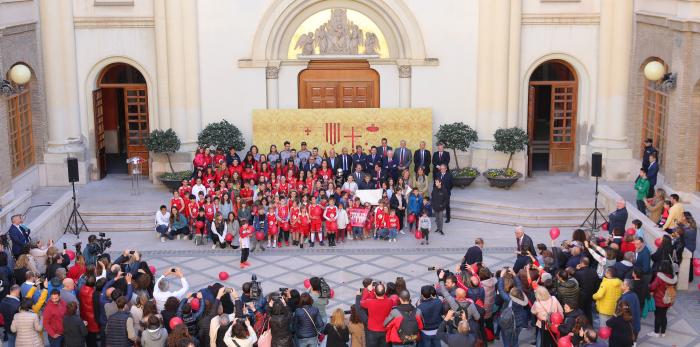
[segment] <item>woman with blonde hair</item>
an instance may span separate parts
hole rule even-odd
[[[655,223],[659,223],[662,214],[664,210],[664,202],[667,198],[667,195],[664,189],[660,188],[658,190],[657,188],[654,196],[650,203],[649,199],[645,199],[644,201],[649,219]]]
[[[337,308],[330,317],[330,322],[324,327],[323,333],[326,334],[327,340],[326,347],[346,347],[350,339],[348,326],[343,309]]]
[[[410,182],[410,186],[418,189],[418,190],[422,196],[428,196],[429,188],[429,182],[428,178],[425,173],[424,167],[419,167],[415,176],[412,176]]]
[[[538,345],[544,347],[556,346],[557,342],[554,339],[547,324],[552,313],[559,312],[563,317],[563,309],[556,297],[550,295],[550,294],[545,286],[539,286],[534,290],[536,299],[531,308],[531,313],[536,316],[537,320],[536,325],[539,336],[538,339],[542,343]]]
[[[36,273],[38,273],[35,266],[27,254],[23,254],[18,257],[15,263],[14,273],[14,277],[17,283],[24,283],[26,277],[26,273],[29,271]]]

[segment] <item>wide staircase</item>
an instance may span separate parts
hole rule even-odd
[[[451,218],[460,220],[464,220],[503,225],[515,226],[519,225],[524,227],[539,228],[549,228],[553,226],[562,227],[576,227],[580,226],[589,214],[592,208],[580,207],[544,207],[518,206],[512,204],[489,201],[461,200],[452,198],[451,203]],[[602,211],[606,216],[607,212]]]
[[[155,220],[155,216],[154,212],[100,212],[94,211],[80,212],[84,220],[86,225],[91,233],[106,232],[148,231],[154,231]]]

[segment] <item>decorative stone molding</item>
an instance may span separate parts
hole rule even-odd
[[[153,17],[74,17],[74,25],[76,29],[97,28],[155,28],[155,23]]]
[[[527,14],[522,16],[522,25],[561,25],[565,24],[586,25],[594,25],[600,22],[600,14],[566,14],[556,13],[554,14]]]
[[[279,71],[279,67],[272,66],[268,66],[267,68],[266,66],[266,79],[278,79]]]
[[[412,67],[409,65],[400,65],[399,67],[398,65],[399,77],[400,78],[411,78],[412,71]]]

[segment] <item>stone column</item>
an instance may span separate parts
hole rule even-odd
[[[526,124],[519,123],[520,97],[521,83],[520,79],[521,47],[522,4],[521,0],[511,1],[510,10],[509,53],[508,70],[508,91],[507,124],[508,127],[520,126],[526,128]]]
[[[80,184],[89,180],[80,121],[80,104],[77,75],[77,66],[72,1],[68,0],[55,1],[39,1],[39,9],[41,34],[43,70],[44,72],[48,129],[48,141],[43,163],[40,167],[39,175],[41,184],[51,186],[62,186],[68,184],[68,176],[66,166],[66,158],[71,157],[79,158],[79,166]]]
[[[596,112],[592,138],[590,145],[590,152],[598,151],[603,153],[604,164],[603,176],[607,179],[613,179],[626,180],[634,171],[635,164],[632,159],[632,152],[627,143],[625,124],[629,83],[630,63],[632,46],[634,13],[633,0],[601,0],[600,15],[598,71],[597,79],[598,84]],[[590,153],[581,152],[585,156],[590,157]],[[616,165],[604,165],[612,161]],[[581,158],[586,160],[590,158]]]
[[[507,125],[508,96],[509,49],[510,17],[510,0],[479,0],[479,26],[477,68],[477,106],[476,129],[479,133],[479,138],[488,141],[493,141],[493,134],[496,129]]]
[[[184,35],[182,39],[184,53],[185,91],[187,97],[186,101],[187,115],[187,134],[183,141],[189,151],[195,149],[198,135],[202,128],[200,73],[198,39],[198,33],[199,33],[197,20],[198,16],[197,4],[199,0],[184,0],[182,3],[182,24]]]
[[[411,108],[412,84],[411,78],[412,74],[412,67],[409,65],[398,65],[399,79],[399,107],[404,108]]]
[[[158,127],[162,129],[166,129],[171,127],[170,105],[169,93],[168,62],[167,27],[167,23],[165,5],[166,0],[154,0],[155,43],[156,53],[157,83],[158,111]]]
[[[279,89],[278,91],[279,81],[278,77],[279,75],[279,67],[273,66],[267,66],[265,71],[266,75],[266,97],[267,105],[266,103],[268,109],[275,109],[279,108]]]

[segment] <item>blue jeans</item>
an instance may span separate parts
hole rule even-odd
[[[516,328],[514,334],[506,334],[505,330],[501,329],[500,333],[501,337],[501,343],[502,341],[504,347],[518,347],[518,343],[519,335],[522,329],[523,328]]]
[[[363,227],[352,227],[352,232],[353,230],[354,237],[358,237],[362,236]]]
[[[437,335],[425,335],[422,331],[421,333],[421,339],[418,344],[418,347],[441,347],[441,341],[438,337]]]
[[[395,228],[390,228],[389,231],[389,238],[391,239],[395,239],[397,236],[398,230]]]
[[[62,342],[63,340],[63,336],[60,336],[56,338],[48,337],[49,345],[51,347],[61,347]]]
[[[296,347],[318,347],[319,343],[318,342],[318,338],[316,337],[313,337],[309,338],[305,338],[297,339],[297,343]]]
[[[161,234],[162,237],[166,237],[170,239],[172,239],[172,237],[173,236],[169,235],[168,230],[169,229],[167,225],[160,225],[156,226],[156,231]]]
[[[8,338],[7,343],[6,345],[9,347],[15,347],[16,335],[15,333],[11,333],[9,330],[9,327],[6,328],[6,334]]]

